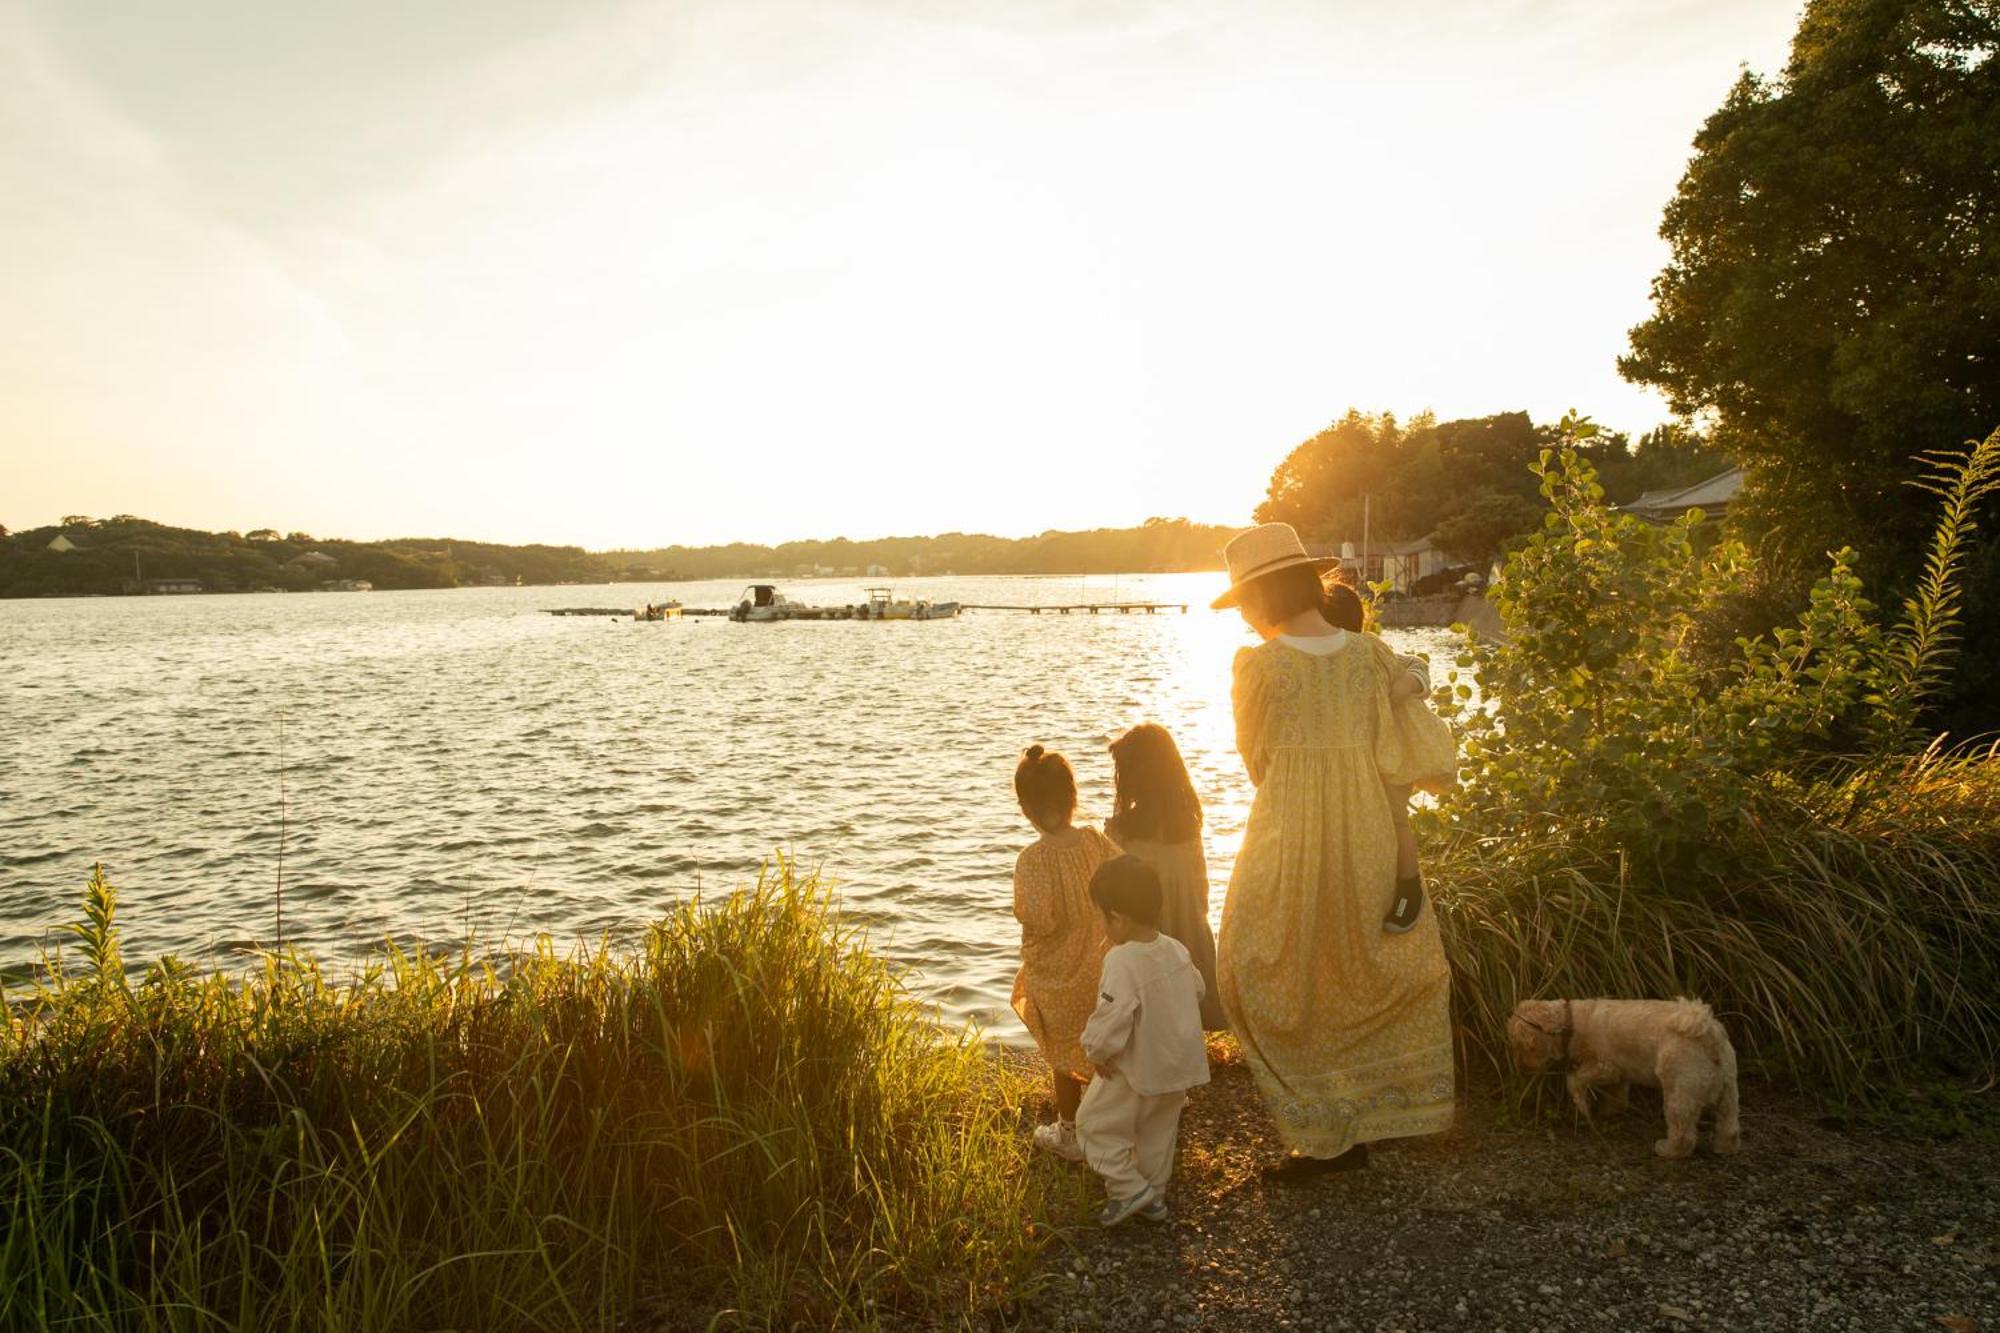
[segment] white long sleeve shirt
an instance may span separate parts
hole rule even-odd
[[[1149,943],[1127,942],[1112,947],[1104,957],[1098,1003],[1082,1034],[1082,1049],[1095,1066],[1115,1070],[1141,1095],[1159,1096],[1208,1083],[1209,1075],[1199,1007],[1204,985],[1183,944],[1162,933]]]

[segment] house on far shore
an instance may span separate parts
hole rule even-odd
[[[46,549],[52,552],[63,553],[75,551],[79,548],[63,534],[59,533],[47,544]]]
[[[1621,509],[1647,522],[1662,525],[1676,521],[1690,510],[1700,508],[1707,517],[1721,517],[1742,490],[1743,474],[1741,467],[1732,469],[1689,486],[1648,491]]]
[[[1370,540],[1362,550],[1363,543],[1344,541],[1335,546],[1327,542],[1308,546],[1309,553],[1324,558],[1336,559],[1350,582],[1359,589],[1375,583],[1387,582],[1396,593],[1408,594],[1419,581],[1458,566],[1427,537],[1397,541]]]
[[[335,558],[319,551],[309,551],[294,558],[286,563],[286,567],[310,573],[322,571],[339,563]]]
[[[205,590],[199,579],[170,577],[143,580],[138,586],[144,594],[157,595],[175,595],[198,594]]]

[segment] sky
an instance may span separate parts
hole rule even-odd
[[[961,530],[1016,535],[1174,517],[1245,523],[1283,454],[1350,407],[1455,417],[1522,409],[1549,421],[1572,407],[1633,433],[1666,419],[1662,402],[1618,377],[1614,363],[1667,254],[1656,229],[1700,126],[1744,68],[1777,72],[1798,17],[1796,0],[1092,0],[678,0],[345,0],[336,6],[249,0],[0,0],[0,522],[16,528],[123,512],[199,528],[576,543],[593,549]]]

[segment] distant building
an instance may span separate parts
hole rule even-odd
[[[47,545],[46,549],[53,552],[62,553],[74,551],[79,548],[64,535],[59,532]]]
[[[138,586],[143,593],[151,595],[175,595],[198,594],[204,591],[203,584],[196,578],[155,578],[141,581]]]
[[[865,575],[872,578],[885,577],[889,575],[888,569],[880,564],[869,564],[865,571]]]
[[[1371,540],[1366,544],[1343,540],[1337,547],[1323,543],[1308,548],[1311,553],[1324,558],[1336,559],[1349,582],[1358,587],[1387,582],[1394,592],[1407,593],[1421,580],[1455,567],[1454,563],[1427,537],[1397,541]]]
[[[322,591],[337,592],[366,592],[373,591],[373,584],[367,580],[344,579],[323,582],[320,586]]]
[[[320,551],[310,551],[295,557],[286,563],[286,568],[306,573],[320,573],[338,564],[338,560]]]
[[[1647,522],[1663,525],[1675,521],[1691,510],[1699,507],[1707,516],[1716,517],[1725,514],[1742,489],[1744,475],[1741,468],[1734,468],[1690,486],[1648,491],[1622,509]]]

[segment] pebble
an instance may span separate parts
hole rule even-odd
[[[1557,1333],[1653,1328],[1935,1328],[1935,1315],[1994,1309],[2000,1278],[1984,1256],[2000,1254],[2000,1158],[1987,1143],[1903,1141],[1856,1127],[1831,1133],[1766,1089],[1747,1097],[1745,1156],[1662,1165],[1651,1153],[1659,1105],[1636,1096],[1632,1114],[1589,1135],[1555,1123],[1500,1123],[1491,1091],[1461,1093],[1461,1124],[1446,1136],[1379,1146],[1379,1169],[1288,1189],[1265,1185],[1251,1173],[1259,1157],[1278,1153],[1245,1070],[1233,1061],[1217,1066],[1213,1083],[1190,1100],[1183,1122],[1184,1153],[1170,1194],[1185,1227],[1069,1228],[1047,1253],[1048,1273],[1081,1277],[1081,1286],[1048,1285],[1024,1303],[1020,1328],[1072,1326],[1117,1333],[1164,1329],[1295,1328],[1315,1333],[1503,1327]]]

